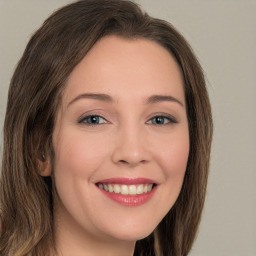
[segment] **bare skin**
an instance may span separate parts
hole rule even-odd
[[[179,67],[167,50],[154,42],[142,39],[128,40],[115,36],[109,36],[100,40],[77,66],[70,75],[63,95],[62,104],[57,115],[57,121],[53,136],[53,141],[55,153],[54,172],[57,194],[55,209],[55,237],[58,254],[65,256],[80,256],[85,255],[96,256],[129,256],[133,255],[134,247],[137,240],[144,238],[152,232],[174,204],[180,192],[186,168],[189,151],[189,136],[182,77]],[[152,180],[154,184],[152,195],[144,204],[130,206],[121,204],[111,199],[99,186],[105,180],[114,178],[125,180],[142,178]],[[42,175],[51,175],[52,168],[49,164]],[[123,184],[119,184],[121,189]]]

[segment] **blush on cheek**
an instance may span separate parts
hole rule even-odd
[[[164,170],[167,176],[172,175],[177,175],[181,174],[182,175],[184,174],[186,170],[189,152],[189,143],[183,143],[185,144],[172,145],[164,151],[160,151],[159,156],[158,163],[161,163],[162,170]]]
[[[102,157],[99,157],[99,150],[88,147],[90,150],[85,149],[86,146],[79,143],[72,142],[72,143],[65,145],[61,146],[62,150],[56,152],[56,157],[57,163],[56,169],[60,172],[60,175],[66,175],[70,177],[70,178],[74,177],[78,177],[82,179],[88,179],[101,163],[100,160],[102,161]]]

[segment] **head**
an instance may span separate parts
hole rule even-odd
[[[32,37],[16,69],[10,85],[4,131],[4,150],[2,170],[1,205],[4,224],[6,228],[1,238],[10,248],[12,244],[14,255],[29,253],[35,253],[40,256],[40,249],[52,246],[51,237],[53,233],[53,214],[56,183],[54,173],[58,146],[59,116],[72,79],[80,64],[92,56],[92,50],[100,47],[104,41],[115,38],[125,45],[137,42],[145,42],[168,53],[174,62],[181,77],[186,113],[189,141],[189,146],[184,175],[179,193],[167,213],[154,230],[145,237],[141,237],[136,246],[136,252],[140,255],[153,255],[154,250],[158,250],[164,255],[186,255],[189,251],[195,238],[204,202],[207,181],[212,130],[211,112],[202,69],[188,44],[182,36],[167,22],[153,18],[142,12],[137,5],[128,1],[106,0],[88,0],[75,3],[65,7],[54,13]],[[22,235],[24,240],[19,240],[20,230],[24,231]],[[13,241],[10,240],[10,234],[14,234]],[[17,242],[22,241],[22,245]]]

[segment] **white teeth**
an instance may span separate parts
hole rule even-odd
[[[153,184],[149,184],[147,190],[147,192],[150,192],[152,190]]]
[[[139,195],[145,193],[147,193],[151,191],[153,187],[153,184],[141,184],[137,185],[133,184],[134,185],[114,184],[103,184],[99,183],[98,186],[100,188],[108,192],[113,193],[127,195]]]
[[[121,190],[119,185],[115,184],[114,187],[114,193],[120,193]]]
[[[143,186],[141,183],[137,188],[136,194],[137,193],[138,194],[142,194],[143,192]]]
[[[108,187],[105,183],[103,186],[103,187],[105,191],[108,191]]]
[[[112,185],[110,184],[108,184],[108,191],[112,193],[114,191]]]
[[[136,195],[136,186],[134,185],[130,185],[129,188],[129,195]]]
[[[126,185],[121,185],[121,192],[120,190],[121,194],[126,195],[130,194],[129,193],[128,186]]]

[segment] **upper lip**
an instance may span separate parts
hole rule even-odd
[[[157,182],[151,179],[141,177],[137,178],[131,178],[119,177],[116,177],[112,178],[101,180],[95,183],[97,184],[101,183],[102,184],[123,184],[127,185],[138,184],[157,184]]]

